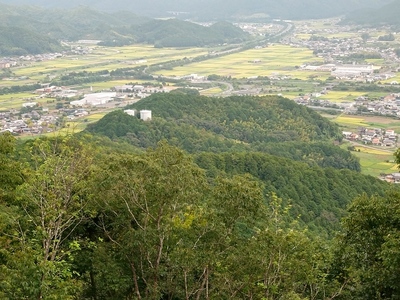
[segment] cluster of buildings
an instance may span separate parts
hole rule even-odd
[[[380,179],[384,180],[390,183],[400,183],[400,173],[396,172],[395,173],[387,174],[382,174],[380,177]]]
[[[355,99],[354,102],[346,104],[348,106],[343,110],[347,114],[369,114],[387,116],[400,118],[400,94],[390,94],[375,101],[373,101],[367,98],[368,97],[361,96]]]
[[[353,132],[345,132],[347,131],[342,132],[343,137],[351,141],[356,141],[371,145],[378,146],[393,147],[397,145],[397,139],[398,135],[391,129],[386,129],[386,130],[379,128],[360,128],[357,133]]]
[[[12,112],[4,112],[0,113],[0,132],[8,131],[14,134],[38,134],[52,132],[57,125],[58,125],[59,117],[51,115],[41,115],[36,111],[32,111],[28,113],[25,113],[20,116]]]

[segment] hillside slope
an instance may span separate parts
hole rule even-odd
[[[155,148],[160,141],[167,140],[169,144],[179,147],[193,154],[198,165],[207,171],[208,177],[213,178],[243,174],[250,174],[263,183],[265,194],[275,193],[292,206],[291,213],[294,218],[300,216],[300,220],[311,229],[328,233],[339,228],[339,219],[344,216],[346,207],[354,197],[361,193],[382,195],[389,185],[375,178],[359,174],[359,161],[348,152],[333,145],[332,140],[340,137],[339,128],[315,112],[288,99],[276,96],[212,98],[179,94],[153,94],[130,107],[139,111],[145,109],[152,111],[153,120],[145,122],[120,110],[108,114],[96,123],[88,126],[87,131],[95,135],[106,136],[116,141],[124,141],[142,149]]]

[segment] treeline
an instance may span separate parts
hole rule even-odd
[[[32,84],[30,85],[24,85],[20,86],[20,85],[13,86],[0,88],[0,95],[4,95],[6,94],[24,92],[29,91],[33,91],[41,87],[41,85],[39,84]]]
[[[260,154],[239,154],[201,155],[195,159],[221,171],[217,177],[209,176],[182,151],[163,142],[154,149],[141,153],[132,152],[124,145],[114,144],[107,140],[84,135],[50,139],[46,138],[15,144],[15,139],[9,134],[2,134],[0,140],[0,298],[5,299],[270,299],[394,299],[399,291],[397,268],[398,230],[397,226],[399,195],[393,192],[384,197],[364,195],[355,200],[343,222],[342,232],[333,240],[328,240],[316,233],[307,233],[302,225],[289,215],[290,205],[267,188],[258,177],[270,177],[271,172],[276,172],[283,161]],[[320,179],[310,177],[306,168],[303,180],[316,185],[335,184],[339,171],[319,170]],[[357,185],[349,171],[345,171],[342,181]],[[364,178],[373,186],[378,183],[370,177]],[[298,178],[295,171],[282,176]],[[248,171],[256,176],[242,175]],[[380,183],[383,190],[389,186]],[[344,188],[340,182],[337,189]],[[323,192],[321,198],[329,196]]]

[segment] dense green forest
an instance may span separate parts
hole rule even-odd
[[[331,143],[340,136],[338,128],[311,110],[280,97],[242,97],[210,98],[177,93],[153,95],[130,107],[152,109],[154,118],[148,122],[120,111],[110,113],[80,134],[17,141],[10,133],[0,134],[0,299],[152,299],[156,300],[199,299],[396,299],[400,288],[397,276],[400,265],[398,257],[399,239],[398,229],[400,194],[397,187],[359,172],[359,162],[349,153]]]
[[[399,193],[388,191],[389,185],[381,184],[381,196],[363,194],[353,201],[343,219],[342,229],[333,240],[316,231],[307,231],[305,225],[290,215],[291,205],[270,188],[267,178],[274,172],[285,178],[301,177],[312,185],[337,185],[339,192],[348,193],[343,182],[351,182],[358,192],[367,180],[374,187],[378,181],[351,171],[335,171],[331,169],[318,169],[318,178],[312,176],[311,168],[303,165],[302,177],[297,169],[286,175],[280,165],[290,162],[264,154],[250,153],[200,154],[194,159],[177,148],[161,142],[154,148],[146,151],[134,150],[133,146],[86,134],[18,142],[8,133],[0,135],[0,299],[265,299],[396,299],[399,287],[397,275],[399,242],[398,223]],[[331,187],[315,187],[323,200],[328,197]]]
[[[151,108],[154,118],[149,122],[144,122],[121,111],[114,111],[86,129],[91,133],[106,136],[116,141],[123,141],[141,149],[155,148],[160,141],[167,140],[169,144],[195,154],[195,162],[202,168],[206,170],[209,177],[226,176],[250,174],[263,183],[265,196],[273,192],[286,203],[291,205],[290,216],[298,219],[310,229],[329,236],[334,231],[339,229],[339,220],[344,216],[346,207],[354,197],[364,192],[368,195],[383,194],[388,185],[374,178],[359,174],[360,168],[359,161],[348,151],[335,146],[331,140],[342,138],[339,129],[314,111],[284,98],[275,96],[257,97],[238,97],[212,98],[201,96],[170,93],[172,94],[155,94],[129,107],[138,110]]]
[[[297,160],[305,161],[311,165],[328,166],[359,171],[360,167],[358,160],[347,151],[334,146],[332,140],[341,140],[341,133],[336,125],[329,122],[314,111],[284,98],[274,96],[258,97],[238,97],[214,98],[193,95],[175,94],[155,94],[129,107],[136,110],[147,109],[153,110],[153,122],[143,122],[120,111],[115,111],[107,115],[97,123],[87,128],[89,132],[104,135],[114,139],[124,140],[138,147],[145,149],[149,147],[155,147],[160,140],[167,139],[169,143],[192,153],[203,151],[212,152],[235,151],[252,151],[265,152]]]

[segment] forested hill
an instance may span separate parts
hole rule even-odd
[[[294,218],[299,217],[303,224],[315,232],[331,234],[340,228],[339,220],[345,216],[347,207],[355,197],[362,194],[371,195],[383,195],[389,187],[387,183],[371,176],[366,176],[356,172],[347,170],[337,170],[330,168],[310,167],[304,163],[263,153],[249,152],[239,153],[203,153],[195,155],[195,162],[202,168],[206,169],[208,175],[212,177],[250,174],[261,181],[264,186],[265,195],[275,193],[284,200],[286,206],[291,206],[290,214]]]
[[[223,98],[214,98],[171,93],[172,94],[155,94],[130,107],[138,110],[147,109],[152,110],[156,120],[162,119],[177,125],[183,124],[192,128],[202,129],[208,132],[225,137],[233,141],[245,143],[267,142],[302,141],[328,140],[341,137],[337,126],[325,119],[315,112],[288,99],[274,96],[254,97],[245,97],[235,96]],[[129,129],[125,132],[113,132],[109,128],[112,123],[107,120],[120,112],[114,112],[90,128],[90,132],[102,132],[109,136],[115,135],[120,136],[126,134]]]
[[[229,23],[221,22],[208,27],[180,20],[155,20],[139,16],[127,11],[115,13],[100,12],[87,7],[80,6],[72,9],[47,9],[30,6],[26,7],[8,5],[0,3],[0,39],[2,54],[17,54],[22,51],[33,53],[49,52],[56,47],[60,48],[59,40],[68,40],[93,39],[103,41],[104,45],[118,46],[136,42],[147,43],[159,46],[170,46],[174,47],[191,46],[204,46],[213,44],[236,43],[249,39],[250,35],[244,32],[239,28]]]
[[[104,135],[116,141],[124,141],[142,149],[157,147],[157,143],[164,139],[170,144],[181,148],[194,154],[196,163],[205,170],[210,177],[250,174],[263,183],[265,194],[276,193],[286,204],[291,203],[292,207],[290,212],[293,219],[300,215],[300,220],[315,231],[329,233],[339,228],[339,219],[345,215],[346,207],[356,195],[363,193],[370,195],[383,193],[388,188],[388,184],[369,176],[365,176],[359,173],[360,167],[359,161],[350,152],[333,145],[332,140],[341,136],[336,126],[313,111],[290,100],[276,96],[212,98],[179,94],[155,94],[131,106],[136,110],[151,109],[154,119],[145,122],[121,111],[114,111],[88,127],[87,131],[97,135]]]
[[[219,152],[226,151],[252,151],[267,152],[272,154],[306,162],[311,165],[328,166],[359,171],[360,167],[358,160],[347,151],[337,148],[331,143],[335,139],[340,139],[341,135],[337,126],[325,119],[315,112],[303,106],[298,105],[287,99],[275,96],[257,97],[240,97],[212,98],[179,94],[155,94],[132,106],[135,110],[148,109],[152,110],[154,118],[151,122],[143,122],[120,111],[112,112],[96,123],[88,127],[88,132],[104,135],[114,139],[123,139],[136,146],[142,148],[155,147],[160,140],[165,139],[170,143],[192,153],[203,151]]]
[[[227,22],[219,22],[207,27],[193,23],[183,21],[176,19],[171,19],[167,20],[154,20],[135,28],[134,33],[139,42],[151,43],[159,47],[181,47],[198,46],[213,45],[225,43],[239,43],[249,39],[250,35],[244,32],[239,28]]]
[[[26,29],[15,27],[8,27],[0,26],[0,56],[18,55],[35,54],[57,52],[62,50],[60,43],[56,40],[45,36],[39,33]]]

